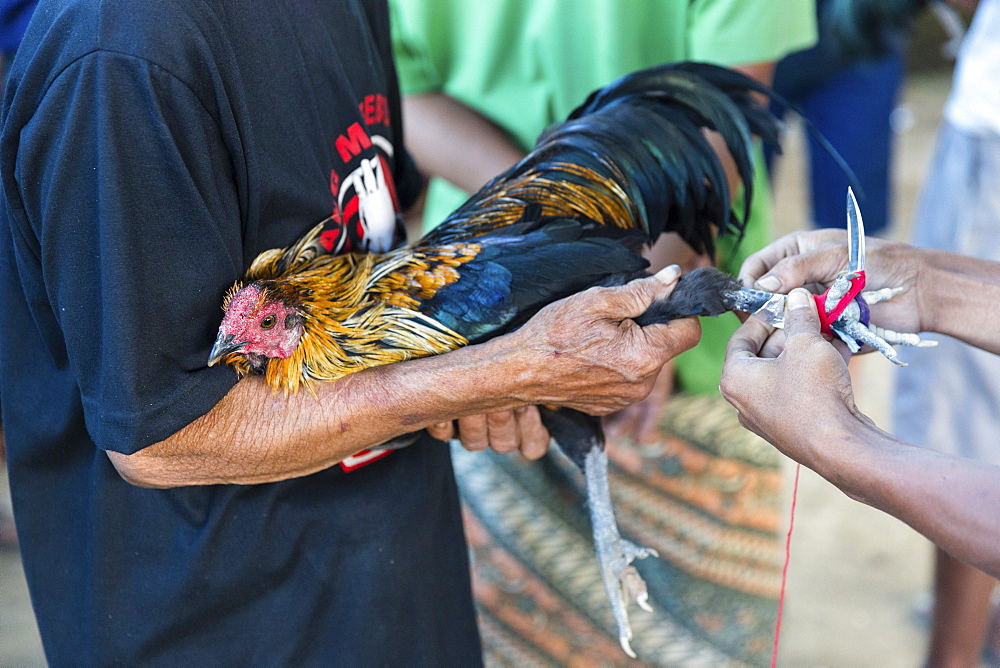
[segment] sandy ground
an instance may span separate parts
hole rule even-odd
[[[927,597],[931,551],[925,540],[899,522],[850,500],[808,470],[802,470],[793,537],[779,663],[783,666],[920,666],[927,635],[914,614],[919,602]],[[896,156],[897,200],[897,236],[905,236],[933,145],[933,138],[950,81],[947,74],[912,77],[903,96],[904,115],[912,114],[912,127],[901,134]],[[45,665],[18,557],[12,552],[0,553],[0,667]],[[806,222],[800,135],[792,134],[776,178],[777,232],[796,230]],[[890,428],[887,407],[896,368],[875,355],[852,362],[858,405],[881,426]]]

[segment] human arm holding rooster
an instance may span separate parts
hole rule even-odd
[[[642,313],[654,299],[668,295],[680,274],[673,266],[655,276],[615,288],[595,288],[548,306],[514,333],[442,355],[369,369],[317,387],[315,398],[307,393],[285,396],[274,392],[259,378],[245,377],[211,411],[167,439],[131,455],[109,452],[112,461],[125,479],[140,486],[163,487],[197,484],[270,482],[312,473],[328,467],[357,452],[403,434],[463,416],[512,411],[535,403],[566,406],[594,414],[608,414],[646,396],[664,362],[695,344],[700,330],[694,319],[641,328],[629,319]]]
[[[881,430],[855,406],[848,368],[840,354],[821,337],[813,300],[799,290],[789,299],[790,313],[784,332],[778,334],[755,318],[749,319],[731,340],[721,388],[725,397],[740,411],[741,422],[790,457],[819,473],[850,497],[888,513],[909,524],[952,555],[996,576],[1000,574],[1000,467],[964,459],[913,446]],[[903,285],[907,291],[872,308],[873,322],[900,331],[930,331],[948,335],[1000,355],[1000,328],[990,315],[1000,299],[1000,264],[940,251],[923,249],[869,238],[866,272],[870,289]],[[847,262],[845,233],[828,230],[787,236],[747,259],[741,276],[746,283],[783,292],[813,283],[828,284]]]

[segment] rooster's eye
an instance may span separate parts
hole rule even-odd
[[[265,317],[260,321],[260,327],[263,329],[269,329],[273,327],[276,323],[276,318],[273,314]]]

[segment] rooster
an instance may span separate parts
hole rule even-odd
[[[767,93],[767,88],[732,70],[704,64],[683,63],[660,66],[628,75],[595,92],[561,124],[545,132],[530,155],[485,186],[431,232],[414,244],[382,254],[327,255],[319,242],[322,222],[291,247],[263,252],[224,300],[225,314],[208,364],[224,361],[242,374],[261,374],[272,388],[290,393],[370,367],[437,354],[492,338],[516,328],[547,304],[595,285],[620,284],[644,274],[647,264],[638,251],[667,231],[676,232],[698,252],[713,252],[715,230],[739,233],[749,211],[733,213],[724,169],[705,136],[706,129],[719,133],[727,146],[743,184],[748,208],[753,189],[752,134],[774,142],[777,123],[751,93]],[[620,537],[612,510],[603,435],[599,419],[574,410],[541,408],[543,420],[555,442],[584,472],[597,554],[623,649],[632,656],[626,598],[648,608],[645,584],[630,562],[653,553]],[[638,322],[643,325],[695,314],[716,315],[732,306],[717,295],[739,287],[729,276],[704,272],[682,280],[668,302],[654,305]]]

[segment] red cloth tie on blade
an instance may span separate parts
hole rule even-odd
[[[825,306],[826,298],[832,286],[822,293],[814,296],[821,325],[821,332],[828,336],[833,336],[830,326],[843,312],[851,302],[859,296],[866,284],[865,272],[861,269],[854,278],[850,279],[851,287],[832,310],[827,312]]]

